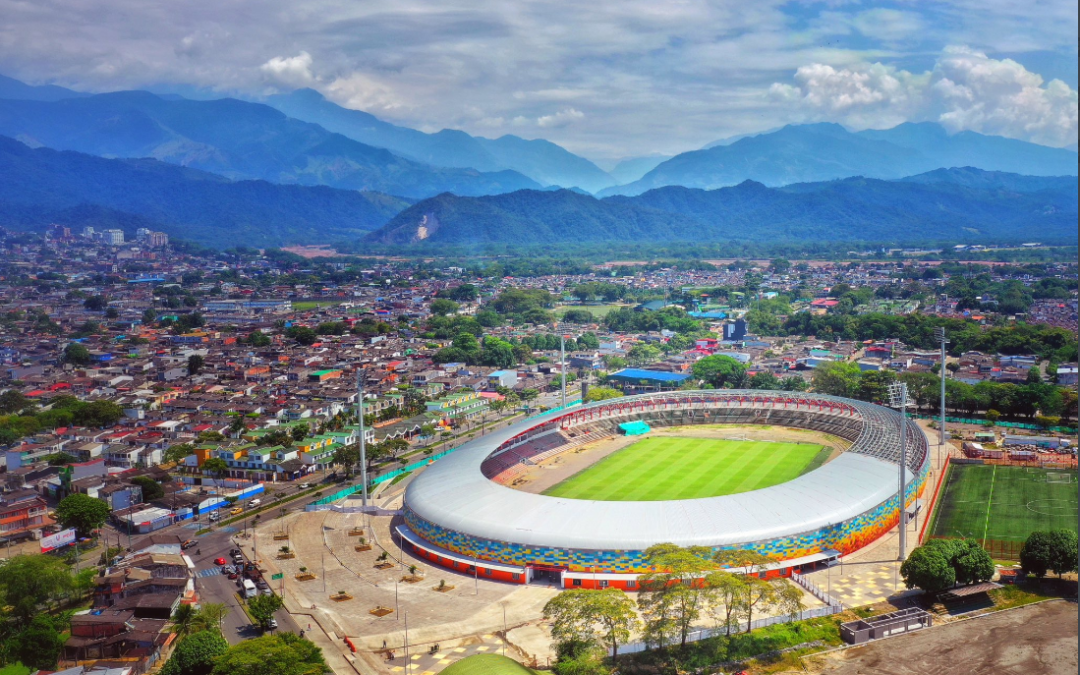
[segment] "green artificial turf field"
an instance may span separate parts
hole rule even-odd
[[[659,436],[646,438],[618,451],[544,492],[548,496],[607,501],[659,501],[711,497],[750,491],[786,482],[823,464],[829,455],[829,450],[818,445],[753,441],[721,440],[683,437]]]
[[[452,664],[442,671],[442,675],[537,675],[537,671],[528,668],[507,657],[496,654],[474,654]]]
[[[935,512],[931,535],[943,537],[967,537],[982,540],[1021,542],[1032,532],[1038,530],[1063,529],[1077,530],[1077,473],[1073,471],[1020,467],[952,464],[949,469]]]

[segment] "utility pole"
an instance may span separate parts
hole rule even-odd
[[[898,560],[902,561],[906,559],[906,537],[907,531],[906,512],[906,412],[908,391],[906,383],[898,382],[889,386],[889,394],[892,407],[898,408],[901,416],[899,426],[900,436],[899,488],[898,497],[899,519],[899,553]]]
[[[941,461],[941,449],[945,446],[947,437],[946,430],[946,349],[947,341],[944,327],[938,327],[934,329],[934,337],[939,342],[941,352],[940,377],[940,417],[939,440],[939,466]]]
[[[357,366],[357,410],[359,437],[359,442],[362,488],[362,504],[366,515],[366,508],[368,505],[368,488],[367,475],[365,435],[363,415],[363,404],[364,392],[363,379],[364,375],[359,363]]]
[[[404,614],[404,637],[405,645],[404,645],[406,669],[406,675],[411,674],[411,662],[409,656],[408,634],[407,615],[407,610]]]

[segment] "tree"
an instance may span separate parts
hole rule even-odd
[[[727,355],[713,355],[701,359],[694,363],[692,370],[694,377],[705,382],[713,387],[720,388],[731,384],[745,373],[745,367],[737,360]]]
[[[263,675],[270,673],[277,675],[317,675],[330,672],[319,648],[309,641],[290,633],[281,633],[274,635],[267,635],[244,641],[231,647],[216,660],[211,675]]]
[[[316,332],[311,328],[300,326],[294,326],[286,331],[287,335],[299,344],[303,346],[309,346],[315,343],[318,339]]]
[[[1038,531],[1031,533],[1025,541],[1020,552],[1020,562],[1025,573],[1041,577],[1045,576],[1048,571],[1052,571],[1059,575],[1077,569],[1077,533],[1066,530]]]
[[[191,632],[209,631],[220,633],[221,622],[230,611],[229,607],[223,603],[203,603],[190,622],[190,628]]]
[[[975,539],[966,539],[953,542],[950,563],[955,571],[956,581],[960,584],[968,584],[980,582],[991,579],[995,572],[994,563],[989,553]]]
[[[40,555],[18,555],[5,560],[0,560],[0,591],[2,602],[11,608],[9,613],[23,625],[28,625],[34,616],[39,613],[41,606],[61,597],[71,588],[72,578],[66,565],[59,557]]]
[[[72,342],[67,345],[63,352],[63,361],[69,363],[80,366],[89,364],[91,361],[91,356],[88,349],[83,344]]]
[[[281,597],[277,595],[259,595],[248,600],[248,610],[258,626],[263,630],[268,630],[270,627],[270,622],[273,618],[274,613],[282,607],[283,603]]]
[[[359,443],[342,445],[335,452],[333,456],[333,463],[343,466],[347,475],[351,475],[354,467],[360,460]]]
[[[654,346],[643,343],[637,343],[627,353],[627,361],[632,365],[639,366],[648,364],[657,361],[662,354],[661,350]]]
[[[64,643],[64,639],[57,626],[58,619],[45,614],[37,614],[32,619],[27,627],[11,640],[14,647],[12,656],[24,665],[32,669],[52,670],[55,666],[59,655]]]
[[[164,497],[164,490],[158,482],[149,476],[137,476],[131,479],[132,483],[142,488],[142,499],[146,502],[153,501]]]
[[[55,510],[57,519],[64,528],[74,527],[79,537],[88,537],[105,523],[111,512],[108,502],[79,493],[74,493],[61,500]]]
[[[15,389],[10,389],[0,395],[0,414],[10,414],[18,412],[31,405],[31,400]]]
[[[179,605],[170,618],[173,625],[172,631],[182,636],[190,634],[192,624],[196,616],[198,611],[194,605],[188,603],[184,603]]]
[[[630,637],[631,633],[639,628],[640,622],[635,612],[635,603],[622,590],[610,588],[594,592],[590,599],[589,607],[595,621],[602,627],[603,639],[611,650],[613,662],[617,657],[618,645],[627,641]]]
[[[221,479],[228,475],[229,467],[226,461],[218,457],[211,457],[204,461],[201,468],[204,473],[208,473],[216,478]]]
[[[955,571],[950,563],[948,552],[945,547],[926,544],[914,549],[901,566],[900,572],[907,588],[919,588],[926,592],[935,593],[951,588],[956,582],[956,576]],[[934,542],[943,540],[930,540]]]
[[[755,610],[764,612],[776,602],[777,594],[777,588],[771,581],[754,576],[748,576],[745,580],[745,589],[738,606],[745,617],[747,622],[747,634],[752,630],[752,623]]]
[[[182,462],[184,458],[194,453],[194,446],[187,443],[183,443],[171,446],[165,451],[163,459],[165,463],[178,463]]]
[[[730,634],[732,628],[736,626],[736,619],[740,601],[746,592],[744,575],[736,574],[727,571],[719,570],[711,573],[705,578],[706,594],[710,602],[710,613],[716,622],[724,628],[726,634]]]
[[[85,299],[83,303],[84,308],[91,311],[103,311],[108,305],[107,299],[99,294]]]
[[[430,308],[432,314],[438,316],[445,316],[451,314],[455,314],[460,308],[456,302],[448,299],[439,298],[432,301]]]
[[[205,361],[203,356],[196,354],[189,356],[187,363],[187,371],[189,376],[193,376],[199,373],[205,365]]]
[[[205,630],[183,637],[161,671],[161,675],[209,675],[214,667],[215,659],[226,653],[229,647],[227,641],[217,632]]]
[[[857,363],[838,361],[820,364],[814,371],[812,382],[815,391],[825,394],[846,397],[857,397],[861,375],[861,371]]]
[[[545,605],[544,612],[545,619],[552,621],[552,635],[558,644],[593,644],[601,640],[617,655],[618,645],[628,640],[632,631],[637,629],[640,623],[634,610],[635,603],[623,591],[616,589],[594,590],[574,589],[559,594]]]
[[[640,576],[639,604],[646,616],[645,628],[647,633],[665,642],[669,635],[678,637],[681,646],[685,646],[692,625],[700,616],[706,595],[700,579],[718,567],[710,558],[711,549],[696,547],[681,548],[671,543],[656,544],[645,551],[645,558],[655,571]]]
[[[624,394],[620,390],[608,387],[595,387],[590,388],[583,401],[584,403],[588,403],[622,397]]]

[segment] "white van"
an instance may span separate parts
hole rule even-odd
[[[252,598],[257,596],[258,592],[256,587],[253,581],[249,579],[243,579],[243,598]]]
[[[256,498],[256,499],[251,500],[248,504],[248,508],[253,508],[257,507],[261,505],[261,499]]]
[[[210,512],[208,517],[211,522],[217,522],[220,518],[220,512],[218,511],[214,511]]]

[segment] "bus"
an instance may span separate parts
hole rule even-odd
[[[243,598],[251,598],[256,597],[258,592],[254,582],[250,579],[243,579]]]

